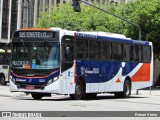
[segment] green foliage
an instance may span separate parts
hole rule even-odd
[[[69,30],[90,31],[97,31],[112,32],[117,33],[124,34],[128,37],[135,39],[138,39],[138,31],[137,27],[121,20],[111,15],[101,11],[95,8],[82,4],[81,5],[81,12],[77,13],[73,11],[73,6],[71,6],[71,3],[65,3],[67,4],[60,5],[56,7],[53,7],[51,11],[47,10],[45,12],[41,12],[39,17],[38,22],[36,27],[46,28],[51,27],[57,27],[64,28]],[[135,0],[132,2],[133,0],[130,0],[132,1],[128,3],[124,5],[125,4],[118,4],[120,5],[106,3],[106,4],[101,5],[95,4],[95,6],[99,6],[101,8],[105,10],[113,13],[139,25],[141,27],[142,31],[142,40],[151,41],[153,42],[154,46],[154,51],[157,56],[159,56],[160,50],[160,18],[160,1],[158,0]]]
[[[160,49],[160,29],[160,1],[158,0],[137,0],[136,2],[128,3],[123,10],[123,16],[127,18],[130,21],[132,21],[140,26],[142,31],[142,40],[151,41],[153,42],[154,48],[154,52],[157,57],[159,57]],[[126,35],[136,39],[137,35],[138,37],[138,32],[136,28],[134,26],[126,25],[125,24],[126,28]]]
[[[70,30],[89,31],[98,31],[119,32],[119,24],[120,20],[112,16],[94,8],[90,6],[87,6],[82,4],[81,7],[81,12],[76,13],[76,12],[73,11],[73,6],[70,6],[72,5],[65,3],[67,4],[60,5],[57,7],[53,7],[51,11],[48,10],[44,12],[41,12],[38,21],[37,26],[34,27],[41,27],[45,28],[52,27],[57,27],[64,28]],[[109,10],[117,12],[120,10],[116,9],[119,7],[115,5],[106,4],[98,7],[100,7],[103,9]],[[98,5],[99,4],[95,5],[98,6]],[[122,33],[121,31],[120,33]],[[106,7],[107,6],[109,7]]]

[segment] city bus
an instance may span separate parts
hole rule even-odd
[[[84,99],[90,99],[95,98],[97,94],[104,93],[110,93],[115,95],[115,97],[126,98],[130,96],[132,90],[136,90],[151,86],[152,86],[153,82],[153,47],[151,42],[138,40],[134,40],[127,38],[123,35],[119,34],[102,32],[89,32],[71,31],[59,28],[53,28],[46,29],[37,29],[35,28],[18,30],[14,32],[12,41],[11,46],[12,46],[11,50],[12,52],[10,66],[10,88],[11,92],[23,92],[31,95],[36,100],[51,96],[51,94],[56,94],[69,95],[71,99],[81,100]]]
[[[7,43],[0,43],[0,84],[2,85],[6,85],[9,81],[8,80],[9,66],[9,60],[11,53],[11,51],[7,46]],[[6,51],[7,47],[9,49]]]

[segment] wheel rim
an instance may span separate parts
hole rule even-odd
[[[130,86],[128,82],[125,86],[125,90],[126,96],[129,96],[130,92]]]
[[[0,82],[3,86],[5,82],[5,81],[6,80],[2,77],[0,80]]]
[[[82,93],[82,89],[80,85],[77,85],[76,88],[76,95],[80,96]]]

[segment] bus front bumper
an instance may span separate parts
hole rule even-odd
[[[11,81],[13,80],[10,80],[10,91],[13,92],[20,92],[31,93],[35,92],[38,93],[50,93],[57,94],[61,94],[60,90],[58,86],[59,86],[59,81],[57,81],[49,85],[43,87],[43,89],[41,88],[37,88],[33,85],[26,85],[26,86],[22,88],[23,87],[18,87],[20,86],[15,84]]]

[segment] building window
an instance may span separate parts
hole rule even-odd
[[[11,31],[10,34],[11,32],[10,36],[11,38],[13,33],[17,28],[17,1],[16,0],[12,0],[12,8],[11,12],[12,10],[11,15]]]
[[[8,17],[9,13],[9,0],[4,0],[3,2],[3,6],[2,19],[2,38],[7,38],[8,34],[8,21],[9,17],[8,19],[9,15]]]

